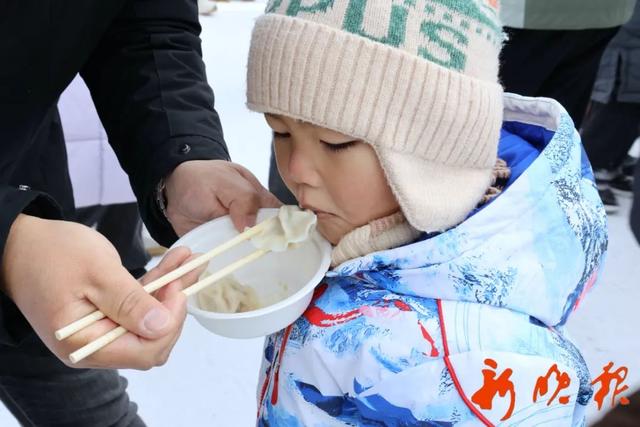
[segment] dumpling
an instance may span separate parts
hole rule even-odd
[[[238,313],[250,311],[260,308],[258,297],[256,293],[251,287],[242,285],[232,276],[227,276],[199,292],[197,295],[198,306],[203,310],[221,313]],[[202,276],[206,277],[207,273]]]
[[[280,252],[285,251],[306,240],[314,230],[317,222],[317,217],[313,212],[299,209],[299,207],[290,205],[281,207],[276,220],[270,221],[268,227],[262,232],[250,240],[257,249],[267,249],[276,252]]]

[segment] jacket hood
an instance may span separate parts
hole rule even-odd
[[[438,235],[425,237],[415,243],[348,261],[327,274],[327,279],[355,275],[399,294],[493,305],[525,313],[550,326],[563,325],[584,294],[594,284],[607,248],[606,216],[595,185],[593,175],[578,134],[569,115],[556,101],[544,98],[529,98],[506,93],[504,129],[535,147],[539,153],[527,168],[490,204],[474,213],[458,226]],[[501,145],[508,144],[503,132]]]

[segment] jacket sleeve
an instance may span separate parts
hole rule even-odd
[[[18,215],[24,213],[50,219],[61,219],[62,211],[56,202],[47,194],[31,190],[25,187],[19,188],[0,183],[0,204],[2,211],[0,218],[0,261],[4,256],[5,245],[12,225]],[[13,303],[4,293],[0,291],[0,344],[15,345],[30,329],[27,323]],[[0,262],[0,269],[3,267]]]
[[[81,73],[90,90],[95,104],[112,146],[129,177],[140,207],[141,215],[151,234],[158,242],[167,246],[178,238],[156,205],[156,185],[179,164],[188,160],[229,159],[218,115],[215,110],[213,92],[207,84],[199,37],[200,30],[196,0],[129,0],[106,31],[102,40]]]

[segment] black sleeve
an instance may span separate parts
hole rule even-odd
[[[4,258],[4,251],[10,229],[17,216],[22,213],[29,214],[48,219],[62,219],[62,210],[54,200],[46,194],[25,188],[21,189],[4,184],[0,184],[0,206],[2,206],[2,215],[0,215],[0,259]],[[0,344],[15,345],[30,329],[27,323],[13,303],[4,293],[0,292]]]
[[[48,219],[62,219],[62,210],[54,199],[45,193],[35,191],[25,188],[20,189],[6,184],[0,184],[0,206],[2,206],[2,215],[0,215],[0,256],[3,256],[6,242],[10,230],[13,223],[19,214],[24,213]]]
[[[188,160],[229,159],[218,115],[215,110],[213,92],[207,84],[199,37],[200,30],[196,0],[129,0],[113,22],[81,73],[89,88],[110,142],[129,177],[140,207],[142,217],[151,234],[159,243],[168,246],[178,237],[156,206],[155,189],[159,181],[181,163]]]

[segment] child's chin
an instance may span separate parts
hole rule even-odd
[[[344,231],[342,230],[329,220],[323,220],[319,219],[317,225],[317,229],[320,234],[333,245],[336,246],[348,231]]]

